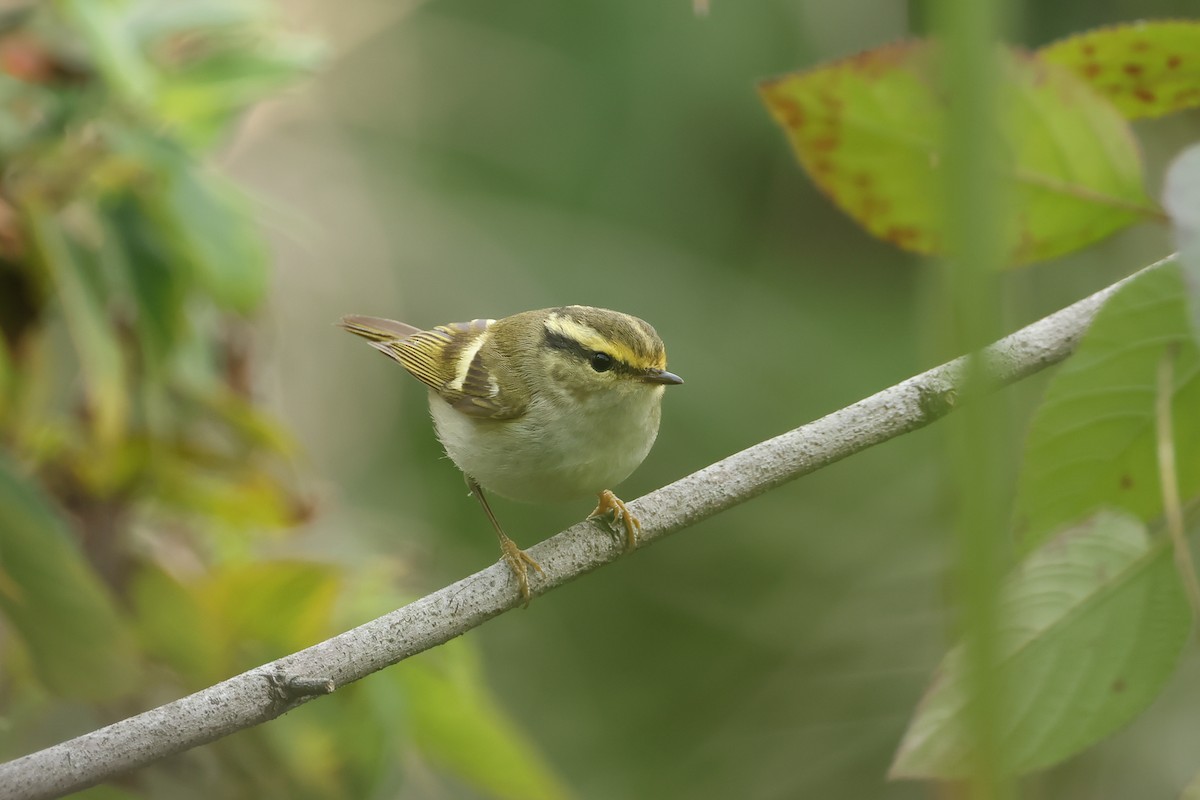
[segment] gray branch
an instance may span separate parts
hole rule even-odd
[[[180,699],[65,742],[0,765],[0,797],[21,800],[56,797],[91,786],[122,773],[275,718],[301,704],[452,639],[521,604],[516,583],[506,564],[498,563],[397,610],[323,642]],[[920,374],[822,418],[726,458],[628,504],[642,522],[641,543],[646,546],[799,477],[932,422],[954,409],[966,374],[966,358],[960,358]],[[997,341],[983,351],[989,377],[997,388],[1024,378],[1069,356],[1100,307],[1128,278]],[[583,521],[530,549],[545,571],[534,581],[533,592],[539,595],[621,557],[623,545],[596,524]],[[1145,269],[1153,269],[1174,259],[1169,257]]]

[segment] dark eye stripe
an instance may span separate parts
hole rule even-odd
[[[597,355],[597,351],[590,350],[574,339],[559,332],[545,329],[545,342],[548,347],[564,351],[590,363],[592,358]],[[610,369],[615,372],[629,374],[635,371],[623,361],[609,356],[612,362]]]
[[[545,341],[546,345],[552,348],[562,350],[577,356],[582,359],[586,359],[591,355],[590,351],[583,347],[579,342],[572,338],[555,331],[545,329]]]

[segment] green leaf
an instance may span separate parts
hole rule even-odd
[[[1180,274],[1177,265],[1169,264],[1138,277],[1113,296],[1100,311],[1072,357],[1058,370],[1033,418],[1019,477],[1015,505],[1015,533],[1026,551],[1040,544],[1048,534],[1102,507],[1122,509],[1145,521],[1157,518],[1162,512],[1155,443],[1155,398],[1158,362],[1167,344],[1179,342],[1173,410],[1180,493],[1185,500],[1200,493],[1200,397],[1200,354],[1190,335]]]
[[[143,207],[146,215],[160,223],[163,244],[193,270],[197,279],[219,305],[229,309],[246,312],[256,307],[265,294],[267,283],[267,267],[266,254],[242,197],[226,181],[190,162],[183,155],[172,155],[162,163],[162,187],[143,196]]]
[[[136,305],[136,324],[131,327],[138,339],[147,368],[154,374],[161,369],[184,332],[184,307],[192,276],[189,270],[171,262],[171,255],[161,240],[161,235],[133,203],[124,200],[111,209],[105,222],[104,246],[100,255],[124,274],[128,291]]]
[[[4,341],[0,339],[0,426],[4,423],[7,416],[17,378],[16,368],[10,355],[8,347]]]
[[[1179,800],[1200,800],[1200,773],[1198,773],[1189,783],[1184,789]]]
[[[288,456],[297,454],[297,447],[288,430],[264,411],[258,408],[243,395],[224,386],[219,386],[209,392],[180,392],[201,409],[225,425],[236,441],[248,447],[260,448]]]
[[[316,643],[328,636],[333,608],[342,584],[342,574],[335,566],[316,562],[292,561],[272,561],[228,566],[208,578],[199,589],[202,602],[210,608],[232,641],[244,645],[253,642],[264,648],[258,658],[278,657]]]
[[[397,765],[411,764],[413,749],[451,778],[470,784],[479,794],[491,798],[567,798],[571,793],[528,737],[497,702],[487,686],[477,650],[469,640],[457,639],[351,687],[353,704],[341,710],[353,716],[355,731],[336,734],[344,740],[368,737],[369,742],[351,747],[352,757],[377,785],[389,786],[396,780]],[[356,571],[339,606],[338,628],[345,629],[412,601],[394,588],[411,567],[397,561],[377,559]],[[356,797],[379,793],[362,790],[347,792]],[[384,748],[378,751],[376,744],[381,737],[387,740]],[[327,729],[339,723],[330,718]]]
[[[67,239],[54,215],[41,205],[30,205],[25,209],[28,226],[42,263],[53,279],[68,330],[78,354],[92,426],[100,443],[111,444],[119,440],[125,429],[129,412],[126,371],[123,355],[96,279],[95,264],[84,264],[88,257]]]
[[[192,513],[212,523],[221,523],[234,532],[284,527],[295,524],[308,510],[291,494],[288,486],[255,460],[239,466],[203,464],[203,456],[192,460],[186,453],[164,450],[157,453],[155,494],[158,500],[177,510]]]
[[[1194,335],[1200,339],[1200,145],[1193,145],[1176,158],[1169,167],[1165,178],[1163,204],[1171,219],[1187,292],[1189,315]]]
[[[916,253],[941,253],[946,239],[941,202],[942,188],[944,94],[938,79],[938,49],[929,43],[916,41],[885,46],[833,63],[763,82],[759,90],[770,112],[787,133],[801,166],[834,202],[873,235]],[[1161,216],[1142,188],[1142,167],[1137,145],[1127,122],[1107,103],[1066,69],[1046,64],[1018,51],[998,50],[1003,78],[1001,147],[1008,160],[994,165],[996,179],[1011,181],[1013,204],[1005,225],[1012,264],[1060,256],[1099,240],[1136,221]]]
[[[569,797],[569,792],[522,733],[484,689],[482,674],[474,654],[459,642],[452,642],[438,649],[439,659],[420,658],[399,667],[398,675],[406,686],[412,731],[417,747],[428,757],[457,777],[473,785],[490,797],[517,800],[550,800]]]
[[[1062,533],[1029,556],[1007,582],[1000,597],[1000,682],[1007,692],[1005,707],[1010,710],[1000,741],[1002,763],[1017,775],[1050,766],[1098,741],[1127,723],[1155,699],[1177,662],[1191,630],[1191,615],[1166,541],[1152,542],[1139,521],[1122,514],[1104,513]],[[901,742],[891,773],[892,777],[948,779],[968,777],[971,763],[964,717],[968,701],[961,645],[948,654]]]
[[[331,564],[297,561],[274,561],[241,564],[232,562],[197,580],[183,583],[155,566],[141,568],[132,585],[139,634],[147,652],[179,672],[191,686],[207,685],[233,672],[309,646],[332,633],[331,615],[344,579],[340,570]]]
[[[98,68],[110,87],[119,95],[135,105],[144,105],[152,101],[156,88],[156,74],[152,65],[146,58],[131,22],[132,12],[136,4],[127,0],[56,0],[60,14],[74,25],[87,43]]]
[[[194,588],[186,586],[158,567],[147,565],[139,570],[132,581],[131,598],[136,616],[136,628],[146,654],[165,663],[181,675],[189,687],[200,687],[216,682],[229,674],[232,666],[229,661],[229,652],[232,644],[221,620],[197,597],[198,593]]]
[[[1145,21],[1093,30],[1052,43],[1038,51],[1038,56],[1044,60],[1070,69],[1107,99],[1129,119],[1160,116],[1200,105],[1200,22],[1180,20]]]
[[[159,100],[160,114],[182,135],[199,146],[207,146],[227,130],[235,115],[280,88],[289,85],[315,66],[321,50],[304,40],[277,39],[272,41],[240,42],[241,47],[225,49],[166,73]]]
[[[143,1],[133,28],[140,41],[158,41],[173,35],[184,34],[194,35],[214,29],[227,28],[231,29],[266,21],[271,6],[261,0],[173,0],[169,3],[163,3],[156,0]]]
[[[273,757],[281,764],[282,774],[288,775],[293,783],[313,789],[322,797],[379,797],[396,794],[396,784],[412,765],[411,747],[404,748],[407,737],[405,688],[399,676],[404,666],[388,670],[342,688],[328,701],[308,705],[303,714],[291,714],[262,730]],[[405,603],[396,590],[397,570],[385,556],[360,565],[351,572],[342,571],[342,592],[336,602],[330,628],[322,636],[351,628]]]
[[[132,689],[138,680],[138,666],[131,636],[108,593],[81,556],[64,525],[42,493],[17,474],[9,462],[0,460],[0,609],[31,654],[41,683],[60,696],[94,699],[114,698]]]
[[[29,37],[23,38],[8,35],[0,45],[0,60],[4,79],[0,79],[0,161],[10,163],[30,151],[37,149],[46,136],[61,131],[64,107],[70,103],[60,94],[38,82],[46,79],[53,68],[52,54],[45,49],[40,42]]]
[[[71,796],[76,800],[144,800],[145,795],[110,785],[100,785]]]

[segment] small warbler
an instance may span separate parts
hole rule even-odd
[[[657,436],[664,387],[684,382],[666,369],[665,346],[652,326],[640,319],[618,312],[586,306],[568,306],[520,313],[499,320],[481,319],[424,330],[392,320],[354,315],[343,317],[341,327],[364,338],[429,387],[430,410],[439,439],[497,532],[504,558],[514,574],[526,605],[530,598],[529,567],[541,573],[541,566],[505,535],[482,490],[523,502],[549,502],[596,494],[600,500],[588,519],[603,518],[624,529],[626,550],[635,549],[641,524],[609,488],[623,481],[645,458]]]

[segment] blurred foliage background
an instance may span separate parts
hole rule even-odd
[[[0,19],[0,432],[0,758],[14,757],[186,693],[370,618],[495,560],[494,538],[432,434],[420,385],[331,325],[342,313],[369,313],[429,325],[571,302],[613,307],[651,320],[688,385],[668,397],[658,446],[620,494],[629,499],[751,444],[840,407],[952,355],[935,351],[933,270],[865,236],[806,181],[754,91],[755,80],[923,31],[922,7],[883,0],[714,2],[704,18],[687,3],[439,0],[63,2],[12,5]],[[97,797],[876,797],[927,798],[926,786],[883,781],[894,747],[947,641],[948,487],[936,425],[782,488],[498,619],[466,638],[249,731],[92,792]],[[1200,665],[1192,652],[1161,701],[1119,736],[1027,784],[1032,798],[1171,797],[1195,774],[1193,722]],[[1015,329],[1167,253],[1166,231],[1139,226],[1083,253],[1006,276],[1007,326]],[[1195,12],[1193,0],[1026,4],[1013,39],[1031,46],[1106,23]],[[497,500],[497,511],[516,540],[527,546],[580,518],[588,507],[525,507]],[[1200,128],[1192,113],[1137,125],[1152,177]],[[1018,410],[1037,401],[1044,377],[1011,390]]]

